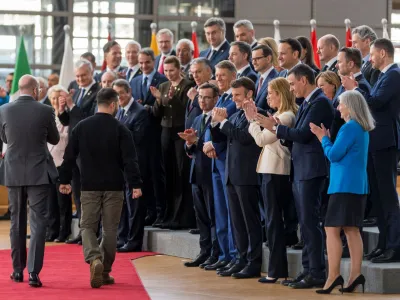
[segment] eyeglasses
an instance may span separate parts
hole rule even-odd
[[[258,57],[253,57],[251,60],[254,62],[259,61],[261,59],[267,57],[265,56],[262,56]]]

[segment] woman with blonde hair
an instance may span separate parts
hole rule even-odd
[[[291,164],[291,157],[289,149],[281,144],[274,133],[266,129],[264,124],[266,117],[258,113],[254,103],[249,101],[245,105],[246,118],[250,121],[249,130],[257,145],[263,148],[259,158],[256,171],[263,176],[261,189],[263,198],[266,220],[266,226],[268,245],[270,251],[268,271],[268,276],[259,280],[262,283],[275,283],[280,278],[286,278],[288,275],[288,265],[286,253],[286,246],[283,215],[286,208],[290,207],[294,207],[294,203],[291,185],[289,179]],[[295,98],[293,94],[290,90],[290,86],[287,80],[283,78],[278,78],[271,80],[268,86],[268,102],[269,106],[277,111],[273,117],[279,117],[281,123],[289,127],[293,127],[295,123],[295,115],[298,108],[295,102]]]
[[[341,85],[341,82],[339,77],[335,72],[331,71],[327,70],[329,71],[321,72],[316,78],[316,82],[318,87],[321,88],[325,95],[332,101],[335,96],[337,91]]]
[[[272,63],[275,69],[279,72],[283,70],[279,65],[278,58],[278,46],[276,42],[273,38],[269,37],[263,37],[265,38],[261,38],[258,40],[258,44],[265,45],[271,48],[272,52]]]
[[[375,126],[374,121],[364,97],[357,91],[347,91],[340,95],[338,109],[345,123],[340,129],[334,143],[330,140],[329,131],[323,127],[319,128],[317,124],[310,123],[311,130],[321,142],[323,150],[330,163],[330,182],[328,192],[330,196],[324,224],[327,238],[327,249],[329,269],[328,277],[322,290],[316,290],[320,294],[329,294],[337,286],[342,286],[341,292],[352,292],[360,284],[364,292],[365,278],[361,273],[361,269],[363,254],[363,245],[359,228],[362,226],[368,191],[367,164],[369,140],[369,131],[373,130]],[[342,253],[342,241],[339,234],[343,228],[348,242],[351,261],[351,268],[347,287],[343,288],[344,281],[340,273],[340,264]]]

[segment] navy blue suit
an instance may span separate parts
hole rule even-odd
[[[237,78],[246,77],[250,79],[255,83],[257,82],[258,78],[257,74],[254,72],[250,65],[240,74],[239,73]]]
[[[197,132],[198,142],[190,147],[185,146],[186,153],[192,157],[190,172],[190,182],[192,186],[193,201],[196,215],[196,219],[200,234],[199,244],[201,249],[200,253],[218,258],[219,254],[219,248],[215,226],[215,220],[214,201],[212,180],[211,159],[203,153],[204,140],[206,131],[209,127],[211,121],[211,117],[210,115],[203,129],[201,125],[203,117],[203,113],[195,118],[192,126]]]
[[[323,68],[322,67],[321,72],[330,71],[331,71],[337,74],[338,73],[338,69],[336,67],[337,61],[338,60],[334,61],[333,65],[332,63],[330,67],[327,67],[329,66],[325,64]]]
[[[193,123],[194,119],[202,113],[202,111],[200,108],[198,101],[198,96],[197,94],[193,100],[189,100],[186,106],[185,115],[185,129],[191,128]]]
[[[385,73],[382,73],[369,94],[364,95],[373,116],[376,122],[376,126],[374,130],[370,132],[369,154],[368,161],[368,175],[370,183],[371,200],[375,203],[377,208],[378,226],[380,234],[378,245],[379,249],[393,249],[400,250],[400,216],[398,198],[396,190],[397,168],[397,155],[400,145],[399,141],[400,133],[399,128],[400,96],[400,70],[396,63],[390,67]]]
[[[155,57],[155,69],[157,70],[159,69],[159,65],[162,54],[159,54],[159,55]],[[170,56],[176,56],[176,52],[173,48],[170,54]]]
[[[236,263],[243,266],[248,266],[252,272],[259,273],[261,269],[262,257],[262,228],[259,204],[260,198],[260,178],[256,170],[258,160],[261,148],[257,146],[253,138],[248,131],[249,124],[246,118],[243,110],[239,110],[230,117],[228,121],[224,123],[222,128],[220,124],[211,129],[211,133],[214,141],[218,142],[227,139],[227,151],[225,171],[225,183],[227,187],[230,213],[234,236],[238,252]]]
[[[225,166],[227,143],[226,136],[225,139],[217,142],[212,141],[214,147],[218,158],[212,159],[212,174],[214,197],[216,231],[221,253],[220,254],[219,260],[230,261],[236,257],[236,250],[232,230],[232,225],[230,220],[230,216],[227,191],[225,183]],[[236,112],[236,105],[232,100],[232,95],[230,94],[225,97],[222,95],[217,102],[216,107],[224,107],[227,109],[228,117]],[[208,129],[205,134],[205,141],[211,141],[212,139],[210,130]]]
[[[146,198],[149,219],[159,218],[158,221],[162,221],[165,211],[165,172],[162,159],[161,150],[161,122],[160,118],[155,117],[149,112],[156,101],[149,89],[147,92],[143,91],[143,87],[142,83],[143,79],[143,74],[134,78],[131,82],[132,95],[135,100],[142,100],[142,104],[148,109],[150,118],[149,141],[148,147],[149,153],[147,157],[149,175],[152,179],[153,185],[153,193]],[[166,77],[160,73],[156,72],[153,77],[150,85],[159,88],[160,84],[167,81]],[[142,99],[144,93],[146,95],[145,99]]]
[[[213,69],[215,68],[215,65],[224,60],[228,60],[229,54],[230,45],[228,41],[225,40],[225,41],[221,47],[213,56],[209,58],[210,53],[212,52],[212,48],[210,47],[200,52],[200,57],[208,58]]]
[[[271,109],[268,104],[266,99],[268,94],[268,85],[270,81],[278,77],[278,72],[274,69],[272,69],[265,80],[263,82],[261,87],[259,91],[258,90],[257,92],[259,83],[261,76],[259,75],[257,80],[255,84],[256,88],[256,92],[255,101],[256,106],[264,110],[269,110]]]
[[[118,230],[118,239],[119,243],[124,244],[127,249],[134,251],[142,251],[142,247],[146,212],[146,197],[150,192],[147,168],[147,152],[148,145],[146,137],[148,133],[150,123],[148,114],[145,108],[134,100],[126,113],[121,108],[117,113],[116,118],[130,130],[134,141],[136,151],[138,158],[141,176],[144,182],[143,192],[143,196],[139,199],[132,200],[132,190],[127,187],[125,193],[125,197],[124,204],[122,209],[120,222]]]
[[[325,182],[328,172],[327,164],[321,144],[317,138],[311,131],[309,126],[310,122],[317,124],[323,123],[326,128],[330,128],[334,116],[332,104],[329,99],[324,96],[322,90],[317,89],[308,101],[304,101],[300,107],[296,115],[296,120],[294,128],[290,128],[280,124],[277,129],[277,137],[284,141],[285,146],[292,144],[292,164],[291,175],[293,179],[293,190],[297,212],[303,239],[305,244],[302,255],[302,262],[305,273],[308,273],[315,278],[325,279],[325,260],[323,252],[323,238],[322,231],[319,225],[319,216],[316,212],[320,210],[322,196],[324,188],[326,187]]]

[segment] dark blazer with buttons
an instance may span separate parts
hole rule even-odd
[[[379,80],[375,84],[370,93],[365,95],[364,96],[370,108],[372,114],[376,122],[376,126],[374,130],[370,131],[370,136],[369,151],[372,152],[385,149],[392,147],[399,147],[400,141],[399,143],[400,134],[398,121],[398,117],[400,110],[400,68],[394,63],[386,72],[380,76]],[[356,89],[360,91],[362,91],[358,88]]]
[[[264,80],[259,92],[257,94],[258,85],[261,77],[259,74],[257,81],[255,82],[256,90],[255,102],[256,106],[264,110],[270,110],[270,108],[267,102],[268,89],[268,85],[270,81],[278,77],[279,75],[277,71],[273,68],[268,75],[266,79],[267,80]]]
[[[337,60],[335,60],[333,64],[328,68],[325,68],[326,64],[321,70],[321,72],[328,71],[328,70],[331,71],[335,72],[336,74],[338,73],[338,69],[336,68]]]
[[[214,56],[210,60],[210,65],[211,63],[213,69],[216,67],[214,66],[220,62],[220,61],[227,60],[229,56],[229,52],[230,46],[229,42],[225,40],[225,41],[221,47]],[[208,58],[208,57],[212,51],[212,48],[210,47],[200,52],[200,57]]]
[[[205,140],[205,131],[209,128],[211,121],[211,115],[208,119],[203,130],[201,130],[201,124],[203,115],[200,115],[195,118],[192,126],[194,130],[196,130],[198,139],[197,143],[189,147],[185,146],[186,153],[192,157],[191,164],[190,173],[190,177],[189,179],[191,184],[195,184],[212,186],[211,160],[208,156],[204,154],[203,149],[204,144]]]
[[[227,139],[227,146],[225,180],[225,185],[229,182],[233,185],[243,186],[244,185],[260,185],[260,177],[256,170],[257,164],[261,150],[261,148],[257,146],[254,139],[248,131],[249,124],[242,109],[231,116],[227,122],[220,129],[220,124],[210,129],[213,141],[217,141]]]
[[[190,88],[194,86],[193,82],[185,78],[183,78],[176,88],[173,97],[169,100],[168,95],[171,86],[171,82],[169,81],[160,84],[159,89],[161,96],[160,102],[156,101],[152,109],[153,115],[157,117],[161,117],[161,126],[170,128],[173,127],[185,127],[185,119],[186,107],[189,100],[187,94]]]
[[[246,77],[250,79],[255,83],[256,83],[258,79],[258,75],[254,72],[250,65],[238,76],[238,78],[245,77]]]
[[[323,93],[319,88],[312,96],[306,105],[305,101],[297,112],[296,117],[295,126],[292,128],[282,125],[277,126],[277,137],[285,141],[286,145],[289,140],[293,143],[291,148],[293,168],[291,170],[294,181],[307,180],[328,175],[327,163],[325,157],[321,144],[317,137],[310,131],[310,122],[318,125],[323,123],[326,128],[330,128],[333,120],[334,114],[331,102]]]
[[[340,86],[333,100],[332,99],[332,103],[334,110],[335,115],[330,130],[331,137],[331,141],[335,141],[337,135],[341,127],[345,122],[344,121],[341,117],[341,115],[337,108],[339,104],[339,97],[343,92],[344,94],[345,90],[343,86]],[[365,77],[361,74],[354,79],[358,82],[358,86],[362,92],[363,95],[368,94],[370,93],[371,87],[367,80],[366,81]]]
[[[160,61],[162,55],[161,54],[155,57],[155,69],[157,70],[159,69],[159,65]],[[176,56],[176,51],[173,49],[172,48],[171,54],[168,56]]]
[[[376,69],[373,68],[371,63],[372,62],[368,61],[364,63],[361,69],[361,71],[366,79],[372,87],[373,87],[378,80],[379,74],[381,73],[380,70]]]
[[[80,95],[79,90],[75,90],[73,97],[73,101],[75,105],[70,111],[65,111],[58,116],[61,124],[65,126],[70,126],[68,131],[69,137],[72,133],[72,130],[75,126],[77,124],[82,120],[94,114],[96,110],[97,106],[97,102],[96,98],[98,92],[101,88],[99,84],[95,83],[89,90],[85,95],[81,101],[80,107],[77,106],[77,102]]]
[[[136,77],[131,81],[130,86],[131,84],[132,96],[133,96],[135,100],[141,99],[142,101],[142,105],[146,105],[153,106],[155,102],[155,98],[154,97],[148,89],[146,97],[147,98],[143,99],[142,98],[143,93],[142,89],[143,87],[142,83],[143,79],[143,74]],[[168,81],[166,77],[158,72],[157,71],[154,75],[150,84],[150,86],[155,86],[153,87],[159,88],[160,84],[164,82]]]

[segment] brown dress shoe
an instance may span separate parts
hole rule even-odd
[[[103,273],[104,267],[100,259],[96,259],[90,263],[90,283],[92,288],[100,288],[103,284]]]
[[[114,277],[110,275],[107,273],[103,273],[103,285],[110,285],[115,284],[115,282]]]

